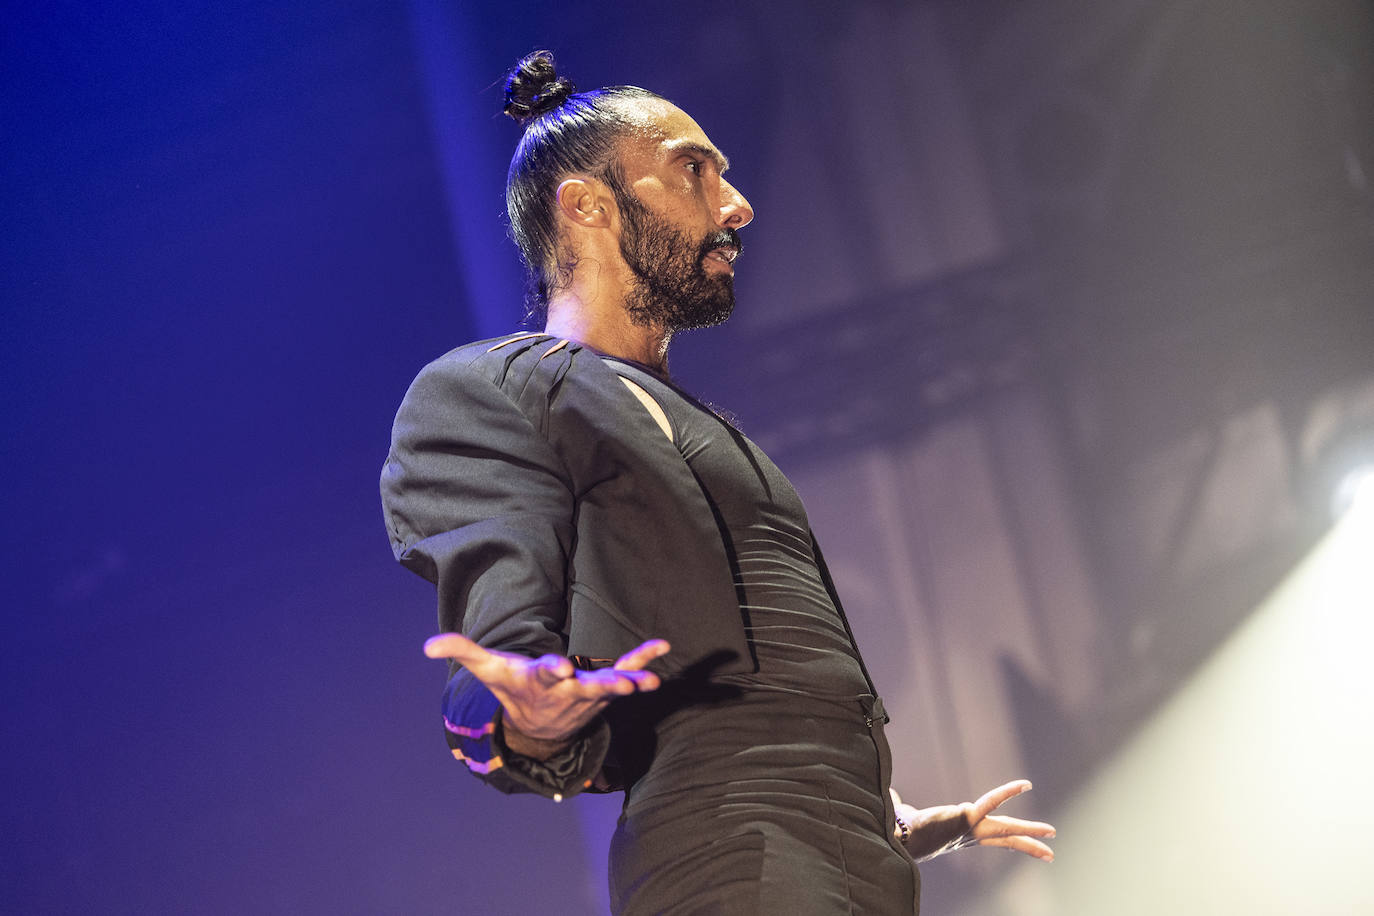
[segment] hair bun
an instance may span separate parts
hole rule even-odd
[[[521,59],[507,77],[505,88],[505,102],[504,113],[524,126],[534,119],[560,106],[575,90],[574,84],[569,80],[558,76],[552,54],[547,49],[532,53]]]

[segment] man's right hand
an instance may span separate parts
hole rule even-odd
[[[545,760],[565,745],[614,698],[659,688],[659,676],[643,669],[649,662],[667,653],[671,647],[662,639],[651,640],[620,657],[611,668],[588,671],[579,670],[570,659],[552,654],[533,659],[512,653],[487,649],[458,633],[442,633],[427,640],[423,648],[427,657],[454,659],[488,687],[501,703],[506,742],[512,751]]]

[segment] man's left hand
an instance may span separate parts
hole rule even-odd
[[[1031,789],[1031,782],[1023,779],[1006,783],[986,793],[975,802],[936,806],[920,809],[903,803],[895,790],[890,790],[898,817],[912,829],[904,845],[915,859],[923,861],[952,850],[972,845],[998,846],[1019,851],[1048,862],[1054,859],[1053,851],[1042,840],[1055,837],[1055,828],[1048,823],[1025,820],[991,813],[1004,802]]]

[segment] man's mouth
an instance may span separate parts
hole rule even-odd
[[[721,262],[728,267],[732,267],[733,261],[739,256],[739,249],[732,247],[718,247],[709,251],[706,256],[706,260],[713,260]]]

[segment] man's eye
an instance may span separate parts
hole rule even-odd
[[[700,174],[702,170],[702,163],[697,160],[688,160],[686,164],[687,169],[697,174]]]

